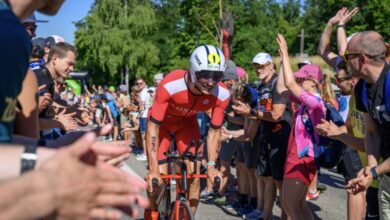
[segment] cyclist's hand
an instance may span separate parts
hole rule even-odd
[[[220,180],[222,176],[220,171],[219,171],[215,168],[211,166],[209,167],[208,168],[207,173],[208,177],[213,185],[217,184],[215,183],[215,179],[217,176]],[[221,188],[221,183],[220,186]]]
[[[158,181],[158,185],[161,185],[162,181],[161,177],[160,179],[160,174],[157,172],[149,172],[145,177],[145,179],[147,183],[147,189],[149,193],[153,193],[153,191],[155,187],[153,183],[153,179],[157,179]]]

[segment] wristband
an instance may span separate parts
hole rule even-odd
[[[343,24],[339,24],[335,27],[340,28],[344,28],[345,30],[345,25]]]
[[[373,177],[373,179],[379,179],[377,178],[382,177],[377,173],[376,169],[376,165],[374,168],[373,166],[370,170],[371,173]]]
[[[27,144],[26,146],[25,144],[25,149],[21,156],[21,172],[22,174],[26,172],[34,169],[36,163],[37,157],[36,151],[37,147],[37,145],[35,144]]]
[[[208,161],[207,166],[210,167],[208,166],[213,166],[213,168],[216,164],[216,162],[214,161]]]

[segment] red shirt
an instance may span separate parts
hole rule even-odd
[[[185,77],[187,72],[183,70],[175,70],[164,77],[157,89],[156,96],[150,111],[150,120],[159,125],[164,121],[175,122],[195,115],[199,112],[204,112],[212,109],[211,126],[213,128],[219,128],[222,124],[224,116],[224,111],[228,104],[230,99],[230,94],[225,85],[221,82],[216,86],[211,95],[194,95],[188,88]]]

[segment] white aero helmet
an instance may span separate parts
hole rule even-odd
[[[192,53],[190,59],[190,73],[192,81],[195,82],[197,81],[196,74],[196,72],[203,71],[208,71],[225,72],[226,66],[225,58],[223,52],[218,48],[214,46],[208,45],[204,45],[197,47]]]

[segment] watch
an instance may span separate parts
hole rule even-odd
[[[382,176],[378,174],[376,170],[376,165],[374,168],[373,166],[370,170],[371,173],[373,177],[373,179],[377,179],[381,177]]]
[[[21,156],[21,172],[22,174],[26,172],[34,169],[36,163],[37,157],[36,151],[37,149],[37,145],[35,144],[27,144],[26,146],[25,144],[25,149]]]
[[[345,30],[345,24],[339,24],[335,27],[340,28],[344,28]]]

